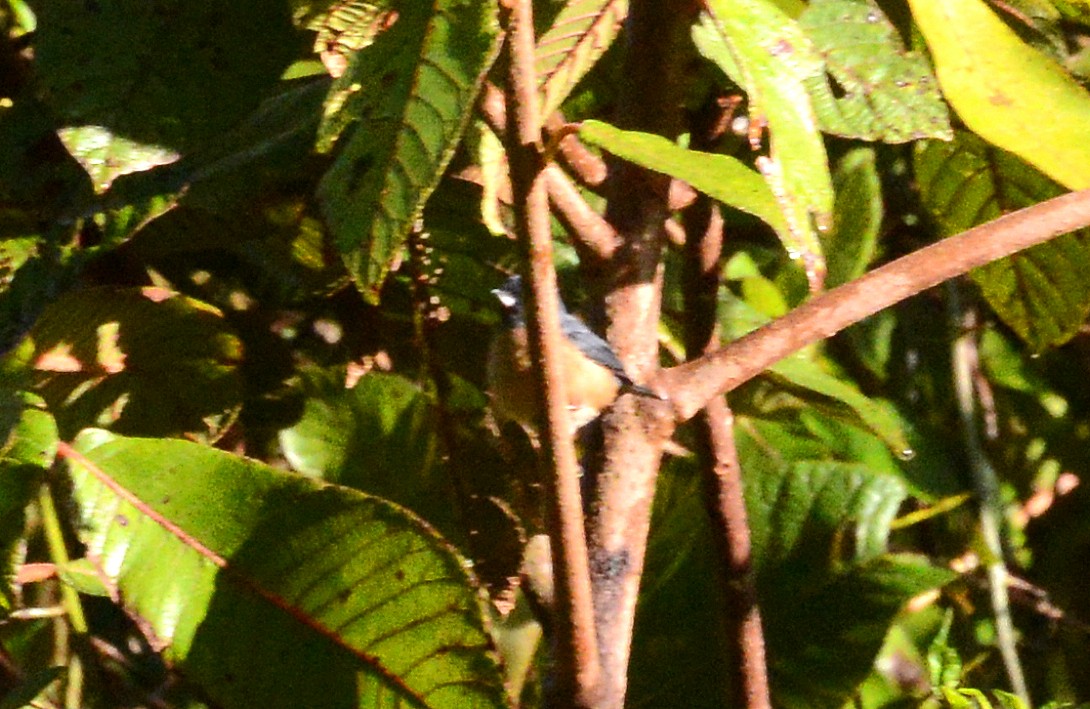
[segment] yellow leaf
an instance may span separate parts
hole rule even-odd
[[[981,0],[910,0],[912,11],[932,54],[942,91],[966,125],[984,139],[1023,158],[1060,183],[1073,190],[1090,187],[1090,96],[1058,63],[1024,43]]]

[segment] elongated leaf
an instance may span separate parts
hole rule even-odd
[[[536,53],[536,70],[542,94],[540,116],[543,121],[558,108],[574,87],[612,43],[627,13],[628,0],[573,0],[564,6],[548,31],[538,39]]]
[[[783,240],[790,238],[786,221],[770,188],[758,173],[731,156],[687,150],[660,136],[636,131],[623,130],[597,120],[588,120],[581,124],[580,137],[587,142],[601,147],[615,155],[646,168],[683,180],[696,189],[728,205],[758,217],[774,228]]]
[[[929,46],[943,93],[968,127],[989,142],[1015,154],[1071,190],[1090,187],[1090,141],[1086,141],[1086,126],[1090,120],[1090,96],[1058,63],[1026,44],[980,0],[910,0],[913,15]]]
[[[98,430],[83,434],[67,455],[89,557],[98,562],[129,610],[138,615],[167,647],[166,656],[223,707],[499,707],[505,704],[499,670],[492,656],[479,595],[464,562],[429,528],[407,512],[384,501],[343,488],[321,484],[189,442],[119,438]]]
[[[873,148],[862,147],[850,151],[839,161],[834,177],[836,196],[834,226],[822,239],[828,264],[827,286],[831,288],[847,282],[862,275],[876,255],[879,235],[884,212],[880,180],[876,166],[876,157]]]
[[[868,430],[880,438],[894,453],[901,454],[911,449],[900,419],[889,405],[867,398],[856,386],[827,372],[811,352],[803,352],[778,362],[751,384],[738,390],[739,397],[749,397],[756,416],[775,416],[786,410],[797,411],[806,407],[815,407],[826,415]],[[720,325],[725,336],[730,339],[740,337],[768,322],[774,314],[759,312],[749,296],[745,301],[729,296],[721,310]],[[761,294],[761,290],[776,287],[760,275],[750,275],[743,280],[751,282],[749,291],[765,301],[772,300],[772,295]],[[742,267],[739,263],[732,268],[740,271]],[[757,287],[763,283],[765,288]]]
[[[262,94],[273,85],[291,58],[296,39],[287,4],[252,0],[210,0],[206,2],[171,2],[167,0],[105,0],[75,4],[62,0],[33,0],[31,4],[38,18],[34,52],[36,68],[53,104],[64,118],[78,125],[98,125],[134,141],[182,151],[212,137],[244,116],[256,105]]]
[[[440,0],[434,3],[399,2],[397,20],[366,49],[357,54],[348,71],[334,83],[326,103],[326,115],[319,132],[319,149],[330,149],[335,141],[343,143],[335,162],[320,183],[318,194],[337,245],[363,294],[373,299],[461,137],[481,81],[496,52],[498,28],[494,1]]]
[[[791,238],[784,243],[792,257],[802,259],[812,288],[820,287],[825,273],[824,257],[815,229],[824,230],[832,224],[833,193],[828,161],[807,87],[814,80],[824,80],[823,60],[797,23],[768,0],[714,0],[708,4],[713,17],[705,18],[694,37],[700,50],[737,80],[748,95],[752,138],[767,126],[770,136],[770,156],[758,160],[758,166],[768,182],[783,211]]]
[[[897,31],[877,5],[867,0],[818,0],[811,3],[799,18],[799,22],[823,58],[836,90],[824,76],[809,83],[815,111],[823,131],[848,137],[897,143],[928,137],[948,140],[952,135],[948,112],[928,63],[918,53],[905,51]]]
[[[791,357],[779,362],[766,374],[783,390],[794,393],[802,401],[838,419],[866,428],[883,440],[893,452],[900,454],[911,449],[899,419],[892,409],[868,398],[854,386],[823,371],[818,364],[799,357]]]
[[[110,426],[118,431],[151,435],[213,435],[228,421],[241,403],[241,383],[236,369],[241,359],[241,344],[214,308],[161,288],[125,289],[99,288],[67,294],[48,307],[29,334],[30,351],[23,354],[33,371],[35,382],[64,432],[73,433],[89,425]]]
[[[1063,236],[975,270],[970,274],[995,312],[1032,348],[1039,351],[1047,347],[1062,344],[1074,336],[1090,314],[1090,283],[1085,276],[1090,265],[1090,230],[1083,229]],[[925,204],[947,235],[952,235],[1006,213],[1063,194],[1064,189],[1015,156],[989,145],[972,134],[961,132],[953,143],[929,143],[916,152],[917,174]]]

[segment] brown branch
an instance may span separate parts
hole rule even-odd
[[[567,129],[567,124],[559,112],[554,112],[546,122],[546,130],[553,135],[560,135],[558,152],[562,161],[583,185],[593,188],[600,188],[607,176],[608,170],[604,160],[599,156],[588,149],[578,138],[576,133]]]
[[[617,234],[610,224],[590,207],[568,175],[556,165],[550,164],[545,167],[546,186],[550,200],[557,212],[558,217],[571,237],[582,258],[590,260],[605,261],[612,257],[617,247]],[[493,131],[504,140],[507,129],[507,116],[506,101],[501,91],[489,82],[485,82],[479,104],[482,115]],[[540,132],[536,139],[540,143]],[[561,150],[564,144],[562,139]]]
[[[561,336],[559,322],[559,298],[552,263],[551,230],[538,115],[538,95],[534,64],[534,38],[531,0],[515,0],[511,6],[508,37],[510,65],[508,81],[506,142],[510,168],[516,226],[520,244],[527,253],[529,283],[527,309],[530,352],[535,365],[536,385],[545,413],[542,441],[543,460],[553,468],[546,476],[548,515],[556,589],[556,701],[560,706],[593,707],[599,680],[599,666],[580,485],[580,470],[576,456],[564,382],[560,374]]]
[[[738,659],[733,669],[735,695],[730,705],[748,709],[771,709],[763,631],[751,561],[751,544],[739,462],[734,440],[733,416],[724,395],[711,399],[696,420],[696,449],[700,459],[706,504],[715,532],[716,547],[721,560],[727,609],[725,620],[727,641],[731,644],[731,657]],[[702,196],[683,214],[686,231],[684,273],[685,319],[685,344],[687,356],[693,358],[718,350],[717,307],[723,237],[723,220],[718,208],[708,197]],[[699,141],[700,130],[694,126],[694,139]]]
[[[616,231],[603,217],[593,210],[564,172],[555,163],[545,167],[545,176],[550,202],[553,206],[557,217],[571,236],[581,256],[604,261],[612,257],[618,245],[618,237]]]
[[[689,420],[713,397],[731,390],[793,352],[831,336],[848,326],[953,277],[1073,230],[1090,226],[1090,190],[1066,194],[1012,213],[914,252],[820,296],[797,308],[785,316],[731,343],[719,351],[663,372],[658,383],[669,395],[679,420]]]
[[[623,708],[637,597],[643,570],[655,483],[664,447],[672,432],[672,416],[660,417],[656,407],[625,395],[603,417],[604,444],[600,471],[587,472],[596,489],[589,520],[591,569],[602,673],[602,709]],[[616,161],[604,186],[608,199],[606,218],[623,239],[614,258],[607,265],[583,264],[583,271],[609,294],[605,299],[609,339],[631,376],[645,382],[658,368],[658,324],[661,289],[662,252],[666,241],[663,225],[669,213],[668,202],[669,178]],[[625,28],[627,43],[640,50],[629,52],[620,76],[625,77],[617,99],[617,124],[673,138],[680,134],[682,95],[687,78],[682,66],[684,53],[676,50],[684,44],[696,5],[684,1],[632,0]]]

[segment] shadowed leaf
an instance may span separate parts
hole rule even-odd
[[[1062,344],[1075,335],[1090,313],[1090,283],[1085,276],[1090,265],[1090,230],[1083,229],[1051,240],[1027,250],[975,270],[970,274],[995,312],[1035,351]],[[925,204],[947,235],[952,235],[1010,212],[1064,193],[1064,189],[1012,154],[991,146],[972,134],[961,132],[953,143],[932,142],[917,150],[916,171]]]
[[[94,125],[138,142],[178,150],[194,147],[245,116],[278,78],[289,60],[297,36],[291,25],[288,4],[261,0],[211,0],[207,2],[175,2],[168,0],[104,0],[76,3],[59,0],[34,0],[31,4],[38,18],[35,42],[35,62],[51,102],[66,120],[79,125]]]
[[[776,706],[811,709],[841,707],[868,672],[894,618],[909,598],[953,580],[954,572],[930,565],[923,557],[888,554],[886,548],[889,526],[907,492],[903,481],[856,464],[816,462],[776,463],[754,438],[739,436],[756,571]]]

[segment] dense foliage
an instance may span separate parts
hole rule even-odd
[[[512,56],[503,47],[508,13],[493,0],[3,0],[0,16],[0,707],[153,707],[542,706],[556,682],[551,640],[566,606],[549,604],[545,468],[529,436],[489,415],[484,360],[500,315],[488,291],[522,266],[509,169]],[[535,1],[536,77],[553,183],[553,259],[567,304],[600,324],[602,296],[638,280],[662,295],[656,352],[664,370],[693,357],[690,259],[696,210],[722,213],[724,250],[716,258],[712,327],[726,344],[898,256],[1090,183],[1090,4],[1079,0],[724,0],[676,4],[661,87],[631,85],[644,48],[636,42],[649,0]],[[792,707],[1017,706],[1090,702],[1090,612],[1083,566],[1090,554],[1090,377],[1086,319],[1090,311],[1090,232],[1081,229],[973,271],[792,354],[730,392],[773,706]],[[630,707],[731,706],[745,650],[726,640],[737,580],[721,568],[702,451],[690,422],[680,422],[659,472],[626,681]],[[610,182],[620,166],[674,179],[676,198],[643,274],[632,275],[628,233],[608,226]],[[638,113],[670,117],[680,129],[661,136]]]

